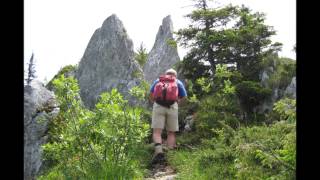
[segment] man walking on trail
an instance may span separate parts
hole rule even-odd
[[[187,95],[186,90],[183,84],[177,77],[177,72],[173,69],[169,69],[164,73],[166,74],[161,76],[156,80],[155,80],[150,89],[150,101],[153,102],[152,122],[151,126],[153,129],[153,141],[155,145],[155,150],[154,159],[160,158],[164,158],[163,150],[162,145],[162,139],[161,135],[163,130],[166,126],[167,134],[167,143],[168,149],[174,149],[176,146],[176,139],[175,132],[179,131],[178,118],[178,105],[185,99]]]

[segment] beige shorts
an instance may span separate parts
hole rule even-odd
[[[160,105],[155,102],[153,105],[152,120],[151,128],[157,128],[164,129],[165,126],[166,128],[166,130],[169,131],[179,131],[178,116],[178,105],[179,104],[175,103],[169,108],[164,107]]]

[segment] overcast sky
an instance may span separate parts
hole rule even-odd
[[[33,51],[36,65],[36,74],[39,80],[43,81],[46,77],[48,81],[63,67],[70,64],[74,65],[78,63],[82,57],[90,39],[96,29],[100,27],[105,19],[114,13],[119,17],[127,31],[128,35],[133,41],[135,51],[139,46],[142,41],[149,52],[154,43],[157,32],[163,18],[170,14],[173,22],[174,31],[187,26],[189,21],[183,16],[191,12],[193,3],[189,0],[24,0],[24,57],[25,67],[31,56]],[[255,12],[259,11],[266,14],[266,19],[265,24],[273,26],[277,33],[271,40],[283,43],[282,52],[278,55],[296,59],[296,53],[292,51],[293,47],[296,43],[296,0],[219,0],[214,2],[218,5],[222,5],[230,3],[234,5],[239,5],[244,4]],[[179,47],[177,48],[181,59],[185,54],[185,50]]]

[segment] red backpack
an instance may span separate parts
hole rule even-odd
[[[176,77],[171,75],[160,75],[159,80],[159,82],[155,85],[153,95],[154,100],[159,104],[164,106],[168,107],[178,100],[178,86],[176,81]]]

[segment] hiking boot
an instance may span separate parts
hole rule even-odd
[[[165,158],[163,150],[161,143],[160,145],[156,145],[155,148],[155,152],[152,159],[152,164],[155,164],[164,162]]]
[[[152,159],[153,162],[160,162],[164,160],[165,156],[163,152],[161,153],[154,154],[154,155]]]
[[[157,155],[156,153],[152,159],[152,162],[150,163],[155,164],[163,164],[165,161],[165,157],[164,153],[158,153]]]

